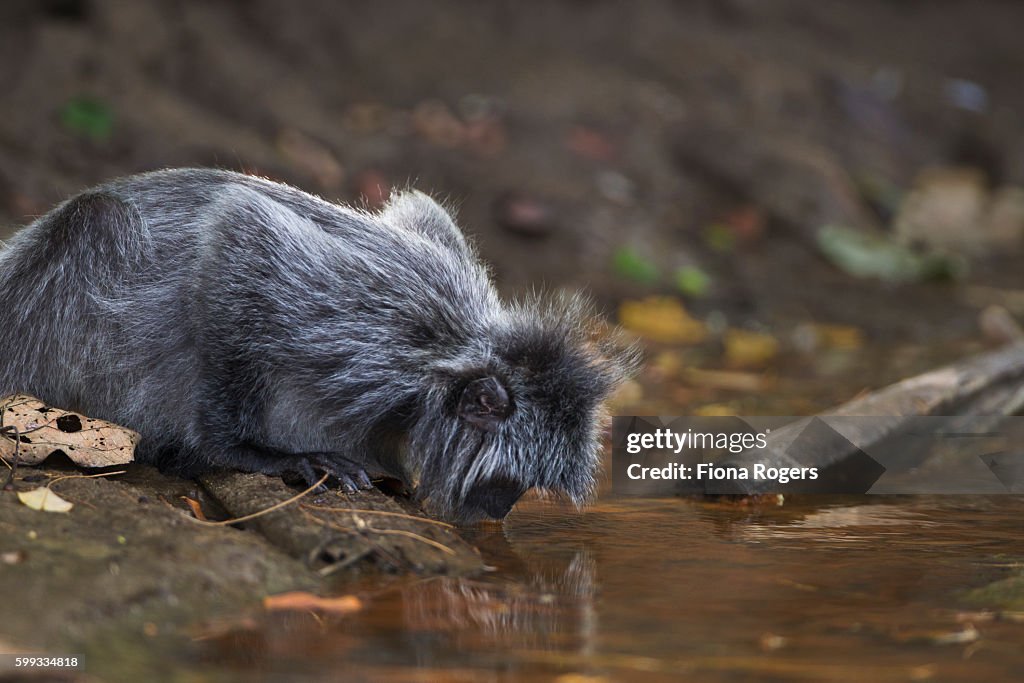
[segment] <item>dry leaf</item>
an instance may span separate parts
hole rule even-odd
[[[768,334],[736,329],[729,329],[724,336],[725,360],[727,365],[734,368],[756,368],[763,367],[776,357],[779,349],[779,343],[776,338]]]
[[[688,368],[683,371],[683,379],[691,385],[708,388],[754,393],[766,390],[772,385],[772,378],[759,373],[718,370],[704,370],[696,368]]]
[[[68,512],[72,509],[73,504],[63,499],[47,487],[41,487],[28,491],[19,491],[17,495],[20,501],[31,509],[50,512],[60,512],[64,513]]]
[[[694,416],[705,417],[737,416],[740,414],[735,407],[725,403],[714,403],[696,407],[692,412]]]
[[[345,596],[324,598],[307,592],[296,591],[272,596],[265,597],[263,603],[265,609],[273,611],[280,610],[313,610],[338,614],[346,614],[362,610],[362,602],[358,597],[351,595]]]
[[[858,350],[864,346],[864,334],[862,330],[852,326],[828,324],[817,324],[815,328],[822,342],[826,347],[844,350]]]
[[[698,344],[706,339],[708,332],[704,323],[691,317],[678,300],[668,297],[653,297],[640,301],[625,301],[620,305],[619,320],[622,326],[646,338],[665,343]]]
[[[134,459],[134,450],[140,436],[135,432],[108,422],[87,417],[80,414],[51,407],[31,396],[18,395],[0,399],[0,429],[14,427],[18,436],[10,429],[0,432],[0,456],[9,460],[15,456],[16,444],[20,464],[35,465],[56,451],[64,452],[73,462],[83,467],[103,467],[128,463]]]
[[[181,496],[181,499],[189,506],[195,517],[195,518],[203,521],[207,521],[207,518],[204,513],[199,502],[186,496]]]

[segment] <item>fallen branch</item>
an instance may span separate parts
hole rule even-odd
[[[870,416],[871,420],[851,420],[844,423],[848,428],[843,435],[810,441],[808,448],[794,449],[789,446],[816,418],[803,418],[769,434],[767,448],[727,456],[715,464],[751,468],[757,462],[771,462],[772,467],[817,467],[819,474],[818,482],[822,491],[835,490],[850,486],[850,480],[862,475],[859,457],[876,446],[905,432],[911,424],[918,428],[922,417],[950,416],[963,419],[945,422],[944,431],[955,431],[959,424],[975,431],[991,428],[1024,409],[1024,342],[1015,344],[913,377],[855,399],[823,413],[822,417]],[[749,479],[730,482],[728,491],[723,491],[719,481],[713,492],[745,495],[785,492],[788,488],[770,480]],[[929,454],[908,453],[900,466],[913,467]],[[681,493],[705,493],[705,482],[697,481]],[[807,487],[801,481],[794,490]]]

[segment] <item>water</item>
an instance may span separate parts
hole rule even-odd
[[[1006,609],[978,604],[969,592],[1024,571],[1024,496],[809,496],[744,503],[688,498],[620,498],[605,489],[596,504],[581,513],[531,500],[520,503],[503,524],[464,530],[466,539],[480,547],[493,571],[476,578],[367,578],[337,584],[336,593],[360,595],[365,607],[357,613],[333,617],[300,613],[262,615],[245,629],[230,629],[200,642],[203,668],[231,672],[246,680],[489,681],[552,681],[575,683],[629,680],[652,681],[1024,681],[1024,589]],[[799,375],[770,392],[755,394],[687,390],[685,398],[709,403],[737,398],[746,415],[813,413],[848,399],[866,386],[878,387],[964,355],[961,349],[880,349],[854,354],[839,372],[829,364],[795,363]],[[643,398],[622,414],[688,414],[695,406],[679,402],[679,385],[651,370],[645,374]]]
[[[353,615],[326,618],[307,614],[269,615],[256,629],[212,638],[204,644],[206,662],[270,680],[306,676],[315,680],[449,681],[760,680],[835,681],[1011,681],[1024,679],[1024,624],[1021,613],[984,611],[969,601],[967,592],[1010,575],[1024,563],[1024,498],[1011,496],[877,497],[793,499],[783,505],[719,503],[688,499],[606,498],[580,515],[532,501],[520,505],[503,525],[467,531],[468,539],[481,547],[494,570],[476,579],[407,579],[338,587],[362,596],[366,608]]]

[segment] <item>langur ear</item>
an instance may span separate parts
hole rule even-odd
[[[484,377],[471,382],[463,389],[458,408],[459,417],[480,429],[490,432],[496,431],[502,422],[506,420],[513,410],[512,402],[504,386],[495,377]]]
[[[381,213],[381,218],[386,222],[397,227],[417,233],[448,248],[464,253],[469,253],[469,248],[462,233],[448,212],[440,204],[422,192],[413,190],[394,193]]]

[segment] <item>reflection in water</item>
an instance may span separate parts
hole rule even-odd
[[[983,611],[965,601],[966,591],[1011,575],[1024,557],[1024,498],[975,497],[876,497],[795,499],[778,508],[681,500],[610,499],[577,516],[527,502],[502,527],[466,530],[467,539],[481,547],[493,571],[480,577],[402,580],[383,588],[379,577],[338,589],[363,595],[367,606],[361,613],[339,618],[270,615],[261,626],[261,660],[237,668],[279,672],[304,670],[327,681],[339,673],[368,680],[546,680],[564,674],[602,677],[606,680],[678,680],[681,674],[700,681],[761,680],[905,681],[910,680],[1013,680],[1024,667],[1024,623]],[[206,645],[207,658],[224,663],[245,642],[220,640]]]
[[[567,566],[559,568],[550,564],[525,572],[520,581],[485,581],[461,578],[442,578],[401,589],[402,621],[409,632],[440,630],[455,634],[455,646],[460,648],[464,641],[477,642],[482,638],[501,648],[563,648],[579,640],[581,652],[586,647],[588,634],[594,631],[594,563],[584,550],[575,553]]]

